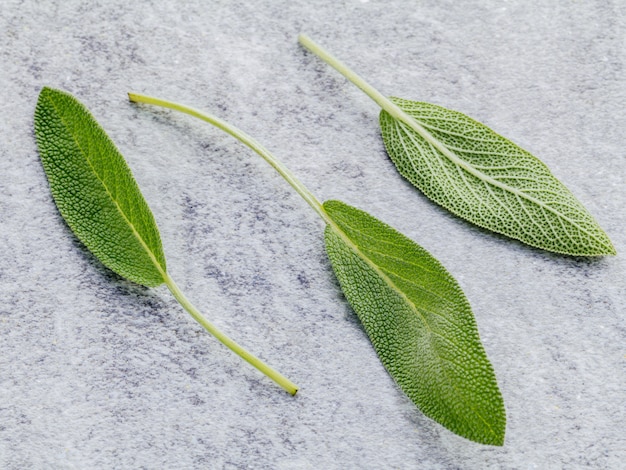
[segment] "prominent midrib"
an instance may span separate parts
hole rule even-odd
[[[586,229],[578,225],[564,215],[537,199],[497,181],[481,173],[454,154],[436,139],[422,126],[402,109],[368,83],[335,57],[304,34],[299,34],[300,43],[327,63],[364,92],[395,120],[403,122],[418,133],[452,162],[472,175],[493,185],[536,204],[553,214],[560,220],[564,220],[585,233],[591,238],[596,240],[602,246],[607,247],[606,242],[599,237],[597,233],[591,233]],[[578,211],[586,211],[581,206]]]
[[[397,107],[405,115],[403,120],[394,119],[395,125],[400,125],[405,134],[409,137],[414,145],[418,147],[419,145],[405,126],[416,132],[443,155],[456,165],[471,175],[482,181],[526,200],[550,212],[556,217],[566,221],[573,226],[582,231],[602,244],[604,244],[597,236],[597,234],[592,233],[582,226],[563,214],[557,211],[547,204],[518,189],[500,182],[481,172],[459,157],[431,134],[422,126],[409,115]],[[577,208],[579,212],[583,209]]]
[[[434,333],[426,319],[417,307],[399,287],[366,255],[361,250],[358,245],[355,244],[331,218],[331,221],[327,222],[335,232],[344,242],[347,246],[351,249],[376,272],[377,275],[404,300],[421,319],[424,325],[432,335]]]
[[[329,214],[327,221],[336,234],[343,240],[346,245],[356,253],[389,287],[406,302],[414,313],[420,318],[427,329],[430,335],[442,336],[433,331],[427,320],[415,304],[379,267],[364,254],[356,244],[352,242],[349,238],[334,221]],[[483,416],[480,412],[478,412],[471,402],[463,400],[489,429],[494,436],[498,436],[492,426]],[[445,366],[440,366],[442,370],[447,382],[453,387],[459,397],[464,396],[451,378],[450,378]],[[436,351],[434,355],[440,363],[446,361]],[[437,351],[436,346],[432,350]]]
[[[87,162],[92,172],[100,183],[123,219],[130,228],[133,234],[149,257],[150,259],[161,275],[164,283],[166,278],[166,273],[163,269],[152,251],[137,230],[132,222],[128,218],[118,202],[114,197],[105,182],[100,176],[94,167],[88,156],[88,154],[83,148],[77,139],[71,131],[69,126],[63,116],[59,111],[53,99],[47,97],[48,100],[52,105],[59,118],[70,135],[79,150]]]

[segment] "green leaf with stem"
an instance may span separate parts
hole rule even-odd
[[[427,103],[385,97],[341,62],[305,35],[299,35],[299,42],[338,71],[363,91],[381,107],[380,122],[383,139],[388,153],[401,174],[429,198],[459,216],[477,225],[519,240],[533,246],[559,253],[580,256],[592,256],[616,254],[611,241],[592,216],[575,197],[550,171],[540,160],[484,125],[461,113]]]
[[[75,234],[100,261],[119,275],[141,285],[154,287],[165,283],[173,295],[191,316],[223,344],[293,395],[298,391],[296,385],[244,349],[220,331],[191,304],[167,272],[160,236],[155,220],[125,160],[108,136],[88,110],[70,94],[46,87],[41,91],[35,111],[35,132],[41,158],[55,202],[61,214]]]
[[[325,238],[327,252],[345,296],[359,317],[381,361],[403,391],[425,414],[459,435],[484,444],[503,445],[506,420],[502,397],[498,388],[494,372],[479,338],[477,326],[469,304],[458,284],[442,265],[420,246],[384,223],[364,212],[339,201],[327,201],[322,205],[299,180],[263,146],[242,131],[218,118],[186,106],[156,98],[129,93],[130,101],[169,108],[197,117],[232,135],[260,155],[285,178],[326,223]]]

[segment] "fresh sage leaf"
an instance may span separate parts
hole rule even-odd
[[[380,122],[383,139],[388,153],[401,174],[429,198],[455,214],[477,225],[519,240],[532,246],[559,253],[578,256],[594,256],[616,254],[615,250],[609,238],[592,216],[575,197],[550,171],[540,160],[484,125],[461,113],[431,104],[395,98],[387,98],[305,35],[300,35],[299,42],[345,76],[381,106]]]
[[[56,204],[61,214],[75,234],[102,263],[124,278],[145,286],[154,287],[165,283],[174,296],[195,320],[227,347],[273,380],[293,395],[298,388],[287,379],[242,348],[216,328],[189,302],[168,274],[159,233],[154,217],[139,189],[130,169],[112,141],[87,109],[69,93],[46,87],[41,91],[36,108],[34,121],[36,138],[42,162]]]
[[[506,419],[503,402],[492,367],[481,344],[476,324],[470,306],[459,285],[441,264],[420,246],[384,223],[364,212],[339,201],[327,201],[322,205],[296,177],[264,147],[246,134],[220,119],[189,107],[156,98],[129,93],[130,101],[152,104],[177,110],[199,118],[216,126],[235,137],[259,154],[282,175],[326,222],[325,237],[327,253],[345,296],[357,314],[384,366],[405,393],[422,412],[457,434],[480,443],[502,446],[504,440]]]
[[[503,445],[506,418],[502,399],[493,370],[480,341],[475,320],[468,302],[459,285],[443,266],[424,249],[397,231],[366,213],[339,201],[325,201],[323,208],[335,224],[327,225],[325,233],[326,249],[345,296],[358,315],[382,362],[404,392],[425,414],[461,436],[484,444]]]
[[[96,122],[85,107],[69,94],[45,87],[40,94],[35,113],[35,128],[37,141],[44,169],[47,175],[53,197],[61,214],[78,238],[101,262],[121,276],[144,286],[155,287],[165,282],[166,264],[159,233],[154,217],[140,191],[123,157],[101,127]]]

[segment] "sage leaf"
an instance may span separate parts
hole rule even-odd
[[[241,347],[215,327],[191,304],[168,274],[159,233],[154,217],[122,155],[85,106],[68,93],[46,87],[40,93],[34,116],[35,133],[41,159],[56,204],[62,216],[75,234],[104,265],[128,280],[149,287],[154,287],[165,283],[179,303],[208,331],[227,347],[273,380],[293,395],[298,390],[294,384]]]
[[[395,98],[387,98],[305,35],[299,35],[299,42],[345,76],[381,106],[380,121],[382,135],[388,154],[401,174],[429,198],[455,214],[479,226],[521,241],[529,245],[557,253],[579,256],[594,256],[616,254],[615,250],[609,238],[592,216],[567,188],[550,171],[540,160],[484,125],[459,112],[431,104]]]
[[[384,142],[388,153],[401,174],[432,200],[459,216],[478,225],[546,250],[566,254],[587,256],[616,253],[608,237],[589,213],[575,197],[550,171],[540,160],[482,124],[458,112],[434,105],[395,98],[389,99],[421,125],[421,133],[383,110],[380,114],[380,123]]]
[[[468,302],[458,284],[442,265],[419,245],[369,214],[339,201],[327,201],[322,205],[294,175],[263,146],[239,129],[216,117],[177,103],[129,92],[130,101],[156,105],[180,111],[201,119],[227,132],[255,151],[277,170],[320,216],[326,224],[325,233],[326,250],[341,287],[348,301],[357,314],[384,366],[403,391],[423,413],[457,434],[482,444],[503,445],[506,420],[503,402],[492,367],[481,344],[475,320]]]
[[[493,370],[480,341],[475,320],[468,302],[459,285],[443,266],[424,249],[405,236],[365,212],[338,201],[326,201],[322,206],[334,223],[326,226],[325,235],[326,249],[345,296],[356,312],[383,364],[404,392],[425,414],[461,436],[484,444],[503,445],[506,421],[503,402]]]
[[[121,276],[144,286],[155,287],[165,282],[166,264],[159,233],[154,217],[139,189],[123,157],[101,127],[96,122],[85,107],[69,94],[45,87],[40,94],[35,113],[35,133],[43,166],[47,175],[53,197],[61,214],[75,234],[92,253],[106,266]]]

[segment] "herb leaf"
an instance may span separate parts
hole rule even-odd
[[[503,445],[506,420],[502,398],[491,366],[480,341],[475,321],[469,305],[458,284],[439,262],[414,242],[369,214],[338,201],[327,201],[322,205],[306,187],[264,147],[242,131],[213,116],[185,106],[156,98],[129,93],[131,101],[167,107],[192,115],[212,124],[235,137],[259,154],[282,175],[326,222],[325,234],[326,248],[334,270],[347,299],[359,317],[383,364],[405,393],[424,413],[457,434],[480,443],[496,445]]]
[[[55,202],[61,214],[76,235],[98,259],[118,274],[134,282],[150,287],[165,283],[174,296],[188,313],[223,344],[293,395],[298,391],[297,386],[244,349],[220,331],[194,307],[167,273],[165,259],[156,222],[126,162],[113,143],[88,110],[70,94],[46,87],[41,91],[35,113],[35,132],[41,158]]]
[[[334,270],[349,303],[357,313],[380,359],[400,387],[422,412],[461,436],[484,444],[503,445],[506,419],[502,399],[493,370],[480,341],[475,320],[468,302],[458,284],[443,266],[424,249],[397,231],[366,213],[339,201],[326,201],[323,207],[335,224],[327,225],[325,233],[326,248]]]
[[[550,171],[540,160],[482,124],[461,113],[431,104],[391,98],[389,99],[422,126],[418,131],[382,110],[380,116],[382,135],[388,153],[401,174],[431,199],[461,217],[478,225],[520,240],[530,245],[556,252],[574,255],[593,255],[616,254],[608,237],[593,218],[574,196]]]
[[[352,71],[305,35],[299,35],[300,43],[324,60],[360,88],[382,107],[380,122],[384,142],[388,153],[401,174],[428,197],[457,215],[480,226],[519,240],[533,246],[559,253],[580,256],[596,256],[616,253],[611,241],[591,215],[565,186],[553,176],[551,172],[540,160],[482,124],[461,113],[431,104],[385,97]]]
[[[156,222],[132,175],[126,162],[113,143],[84,106],[69,94],[58,90],[44,88],[40,94],[35,113],[35,131],[42,162],[48,178],[54,199],[62,215],[76,235],[102,263],[120,275],[136,283],[151,287],[157,286],[165,282],[166,263]]]

